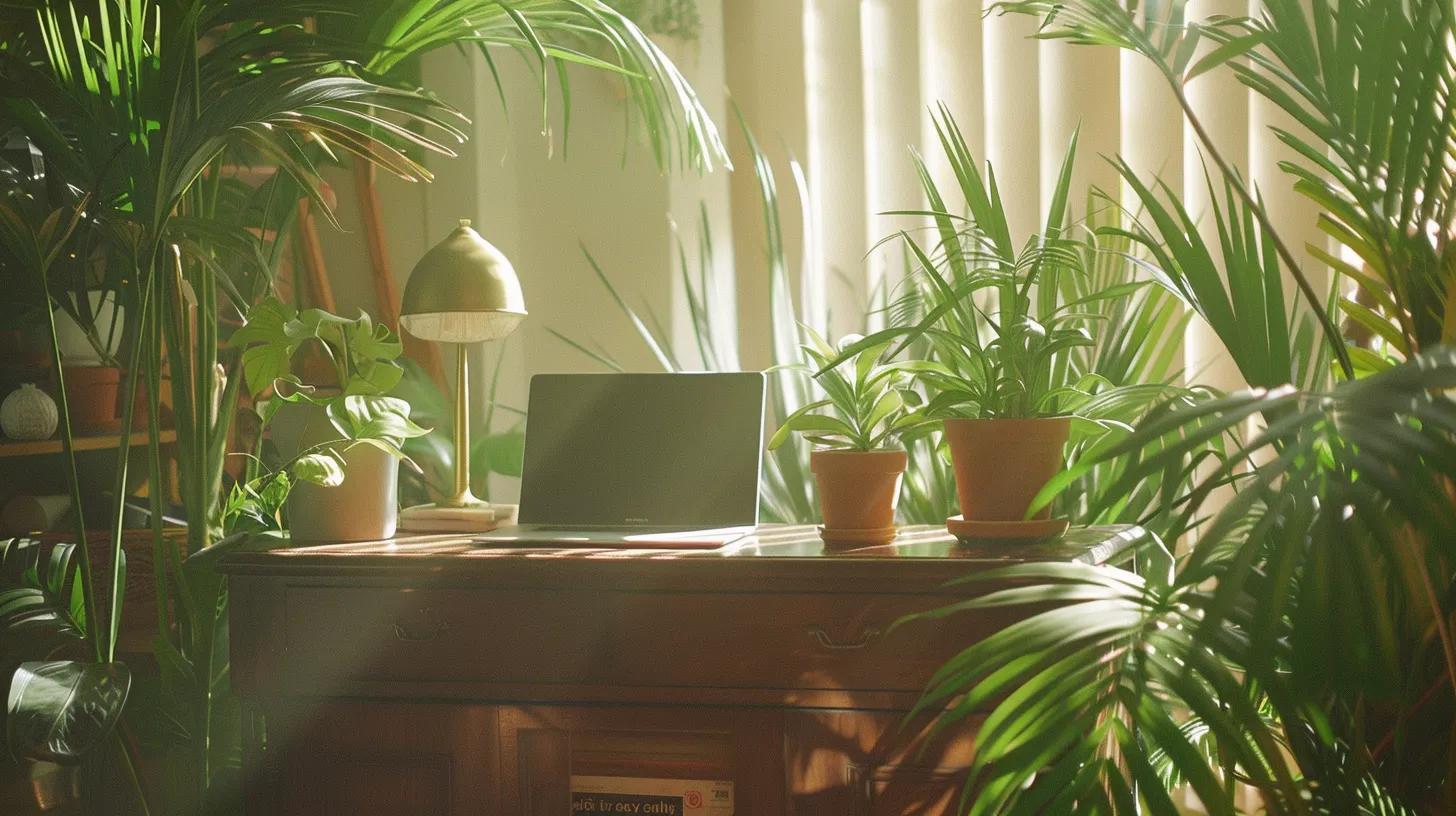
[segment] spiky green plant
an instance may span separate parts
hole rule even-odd
[[[870,347],[836,365],[830,365],[840,352],[810,327],[801,327],[807,341],[800,348],[810,364],[802,369],[806,374],[824,370],[816,379],[827,396],[801,406],[787,416],[768,442],[769,451],[777,450],[796,432],[819,448],[863,452],[899,448],[905,439],[924,434],[931,422],[916,410],[921,400],[919,393],[913,389],[903,365],[881,362],[884,347]],[[839,341],[841,347],[855,344],[858,335],[849,335]]]
[[[977,577],[1019,585],[966,600],[961,610],[1054,604],[968,648],[937,673],[921,705],[945,727],[986,711],[960,809],[969,813],[1178,813],[1175,797],[1189,790],[1209,813],[1236,813],[1240,788],[1251,788],[1265,814],[1451,812],[1456,648],[1452,635],[1456,460],[1456,356],[1445,347],[1450,277],[1438,272],[1451,253],[1456,66],[1450,51],[1456,13],[1442,0],[1268,0],[1253,18],[1186,19],[1186,3],[1126,4],[1109,0],[1001,3],[1000,10],[1041,15],[1043,36],[1127,50],[1146,58],[1169,83],[1212,167],[1203,231],[1172,190],[1113,161],[1143,206],[1134,222],[1105,231],[1136,246],[1147,269],[1213,328],[1253,390],[1155,410],[1131,433],[1087,453],[1047,494],[1100,466],[1119,470],[1092,512],[1113,512],[1121,490],[1153,477],[1181,486],[1158,497],[1153,523],[1168,544],[1195,528],[1185,553],[1148,548],[1139,574],[1110,567],[1026,565]],[[1258,196],[1212,142],[1183,91],[1186,82],[1209,71],[1229,71],[1302,126],[1274,134],[1299,156],[1285,164],[1292,185],[1322,209],[1321,228],[1363,261],[1358,267],[1317,246],[1306,255],[1286,243]],[[1373,349],[1353,347],[1341,334],[1311,269],[1329,263],[1343,285],[1360,287],[1364,312],[1342,308],[1380,338]],[[1301,294],[1297,306],[1282,299],[1286,275]],[[1215,489],[1235,488],[1221,507]],[[1211,450],[1209,440],[1243,439]]]
[[[1102,195],[1088,195],[1088,214],[1074,221],[1070,215],[1072,167],[1076,157],[1076,137],[1069,146],[1041,231],[1021,239],[1012,236],[993,168],[979,169],[956,122],[942,105],[934,117],[940,144],[957,181],[955,190],[941,190],[918,154],[914,158],[929,208],[895,212],[930,219],[929,241],[903,231],[892,237],[905,245],[914,265],[888,311],[891,325],[848,347],[833,363],[873,347],[887,348],[890,356],[903,356],[925,389],[925,414],[932,417],[1028,417],[1069,415],[1074,421],[1068,460],[1077,462],[1087,451],[1111,444],[1158,403],[1171,398],[1196,402],[1201,393],[1174,385],[1179,370],[1173,359],[1185,320],[1170,294],[1152,286],[1129,239],[1094,227],[1113,218]],[[1109,485],[1114,464],[1080,472],[1082,478],[1060,495],[1058,511],[1085,523],[1134,516],[1148,509],[1161,487],[1144,481],[1124,493],[1115,513],[1096,513],[1087,505]],[[932,477],[943,474],[944,452],[927,450],[920,458]],[[925,521],[941,521],[954,508],[912,506]],[[949,480],[932,478],[919,481],[936,488]]]

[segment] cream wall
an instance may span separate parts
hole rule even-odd
[[[685,349],[691,337],[681,316],[674,320],[674,304],[682,295],[672,223],[677,222],[687,247],[696,247],[699,201],[705,202],[717,237],[717,300],[732,309],[732,247],[726,172],[668,174],[658,169],[637,123],[627,136],[623,119],[627,108],[620,82],[599,72],[570,68],[572,103],[569,133],[563,134],[562,102],[553,76],[548,123],[544,130],[535,64],[505,54],[496,60],[506,97],[505,111],[486,64],[478,54],[444,50],[426,57],[423,84],[472,119],[472,137],[455,158],[429,157],[433,183],[411,184],[380,176],[379,188],[392,273],[400,293],[417,258],[465,217],[511,259],[521,280],[530,316],[505,344],[499,401],[525,409],[528,378],[537,372],[602,371],[604,367],[550,334],[551,328],[587,345],[600,344],[627,370],[662,370],[596,278],[581,250],[585,245],[633,308],[653,310]],[[320,224],[320,235],[340,311],[377,310],[351,173],[340,171],[329,176],[338,194],[342,233]],[[663,44],[701,93],[716,122],[726,122],[721,2],[702,2],[703,41]],[[482,394],[502,346],[475,349],[474,394]],[[493,499],[510,501],[518,488],[512,479],[490,486]],[[453,372],[453,350],[442,349],[447,370]]]
[[[725,76],[731,100],[753,131],[755,139],[772,164],[780,203],[782,238],[788,260],[790,284],[798,300],[804,234],[798,199],[788,162],[792,157],[803,161],[807,148],[803,37],[803,0],[726,0],[720,36],[726,45]],[[769,312],[769,269],[764,249],[766,240],[759,191],[747,145],[735,118],[721,118],[736,169],[729,179],[732,212],[735,216],[732,244],[736,262],[737,316],[743,331],[739,345],[746,368],[763,368],[772,364]],[[705,24],[702,37],[714,36]],[[699,85],[699,92],[712,90]]]

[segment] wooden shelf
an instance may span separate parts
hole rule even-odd
[[[44,455],[61,453],[63,449],[62,441],[58,436],[50,439],[29,441],[0,440],[0,458]],[[123,437],[118,433],[74,437],[74,449],[79,452],[84,451],[102,450],[117,447]],[[149,435],[147,431],[137,431],[126,437],[130,446],[147,445]],[[178,436],[174,428],[160,431],[159,440],[162,444],[174,443]]]

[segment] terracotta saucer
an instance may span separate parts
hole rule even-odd
[[[821,538],[830,546],[860,545],[869,546],[889,544],[898,534],[898,528],[893,526],[884,528],[856,529],[843,529],[827,530],[821,524],[818,528]]]
[[[1033,541],[1058,536],[1065,532],[1069,525],[1069,520],[1056,518],[1050,519],[1019,521],[968,521],[958,515],[947,518],[946,522],[947,530],[960,540],[971,541],[999,540],[1004,541]]]

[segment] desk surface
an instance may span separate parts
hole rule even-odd
[[[813,525],[761,525],[755,534],[715,550],[697,550],[554,547],[504,547],[474,543],[468,534],[411,535],[380,541],[292,546],[285,538],[259,537],[223,559],[221,571],[234,575],[361,578],[432,577],[435,581],[462,580],[548,585],[602,578],[618,584],[623,580],[724,583],[789,582],[894,581],[896,590],[924,582],[934,585],[969,573],[1017,563],[1051,561],[1094,564],[1119,563],[1146,535],[1142,529],[1131,525],[1075,528],[1058,538],[1029,543],[959,542],[941,526],[907,525],[892,544],[852,549],[826,548]]]

